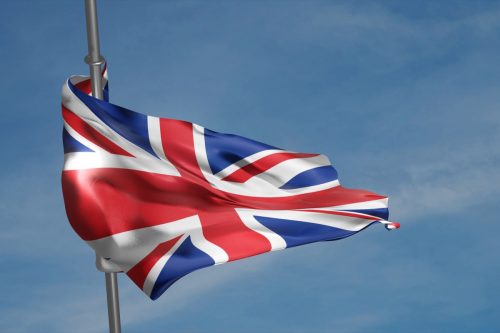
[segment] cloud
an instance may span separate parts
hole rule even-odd
[[[500,163],[500,154],[496,148],[500,144],[500,140],[494,140],[489,142],[472,144],[468,146],[464,146],[459,150],[446,151],[439,148],[433,151],[423,153],[417,158],[417,162],[404,166],[408,179],[397,186],[393,195],[392,206],[399,207],[397,216],[403,219],[409,219],[414,220],[422,217],[443,214],[454,215],[482,204],[494,203],[500,194],[500,172],[498,167]]]
[[[0,323],[0,330],[12,333],[36,331],[40,327],[55,333],[61,332],[90,333],[107,332],[107,316],[106,297],[104,285],[104,274],[100,273],[92,266],[82,267],[81,262],[65,266],[74,266],[73,270],[62,272],[60,270],[53,273],[60,274],[65,274],[56,279],[43,276],[39,278],[36,287],[30,290],[29,296],[21,299],[22,307],[9,305],[16,302],[14,295],[5,295],[1,309],[10,320]],[[119,274],[119,284],[121,313],[123,330],[140,325],[151,325],[151,321],[155,321],[159,324],[165,323],[184,313],[192,304],[205,297],[209,293],[222,288],[227,283],[253,272],[259,271],[272,264],[272,259],[269,255],[258,259],[248,259],[243,263],[237,262],[224,265],[229,267],[216,266],[192,273],[171,287],[162,298],[156,301],[152,301],[145,295],[123,274]],[[13,288],[21,288],[22,281],[16,281]],[[203,275],[201,281],[199,273]]]

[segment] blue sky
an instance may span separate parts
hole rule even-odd
[[[190,120],[218,131],[236,133],[296,151],[324,153],[330,157],[344,186],[368,189],[391,196],[391,219],[402,222],[402,229],[392,233],[375,226],[349,239],[294,248],[198,271],[180,280],[157,301],[152,302],[127,279],[120,277],[123,332],[194,332],[498,332],[500,328],[500,240],[500,224],[495,214],[500,204],[500,3],[487,1],[269,1],[100,1],[99,6],[102,52],[108,60],[112,102],[147,114]],[[59,183],[63,157],[61,140],[60,89],[68,75],[87,73],[83,1],[22,1],[3,2],[0,16],[2,131],[4,154],[1,165],[0,210],[0,332],[107,332],[107,320],[103,275],[95,270],[93,252],[74,234],[66,220]]]

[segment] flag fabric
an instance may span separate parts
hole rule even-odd
[[[156,299],[179,278],[197,269],[313,242],[337,240],[353,235],[374,223],[383,224],[388,229],[398,228],[399,224],[388,221],[387,197],[363,190],[346,189],[339,184],[337,173],[326,156],[285,150],[236,135],[219,133],[190,122],[144,115],[107,102],[107,73],[105,69],[103,77],[105,85],[105,101],[90,97],[90,81],[88,77],[74,76],[67,80],[62,89],[63,143],[65,156],[62,183],[66,212],[73,229],[97,254],[122,271],[152,299]]]

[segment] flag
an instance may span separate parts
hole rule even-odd
[[[105,101],[91,97],[89,77],[74,76],[67,80],[62,89],[63,143],[65,156],[62,183],[65,206],[69,222],[78,235],[100,256],[122,271],[152,299],[156,299],[179,278],[195,270],[264,253],[314,242],[336,240],[351,236],[375,223],[382,224],[389,229],[398,228],[399,224],[388,221],[387,197],[363,190],[346,189],[339,184],[337,173],[327,157],[320,154],[302,153],[286,150],[236,135],[220,133],[186,121],[148,116],[107,102],[107,74],[104,70]]]

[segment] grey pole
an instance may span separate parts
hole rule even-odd
[[[85,58],[85,62],[89,65],[91,80],[92,93],[93,97],[103,100],[102,76],[101,71],[101,65],[105,62],[104,57],[101,56],[100,51],[100,46],[98,26],[96,2],[95,0],[85,0],[86,23],[88,47],[88,54]]]
[[[86,24],[87,30],[88,50],[88,54],[85,58],[85,62],[89,65],[91,80],[92,96],[98,99],[103,99],[103,88],[102,81],[101,66],[105,61],[100,52],[99,34],[98,27],[97,15],[96,0],[85,0]],[[105,272],[106,289],[107,297],[109,328],[110,333],[121,333],[120,313],[119,306],[117,272]]]

